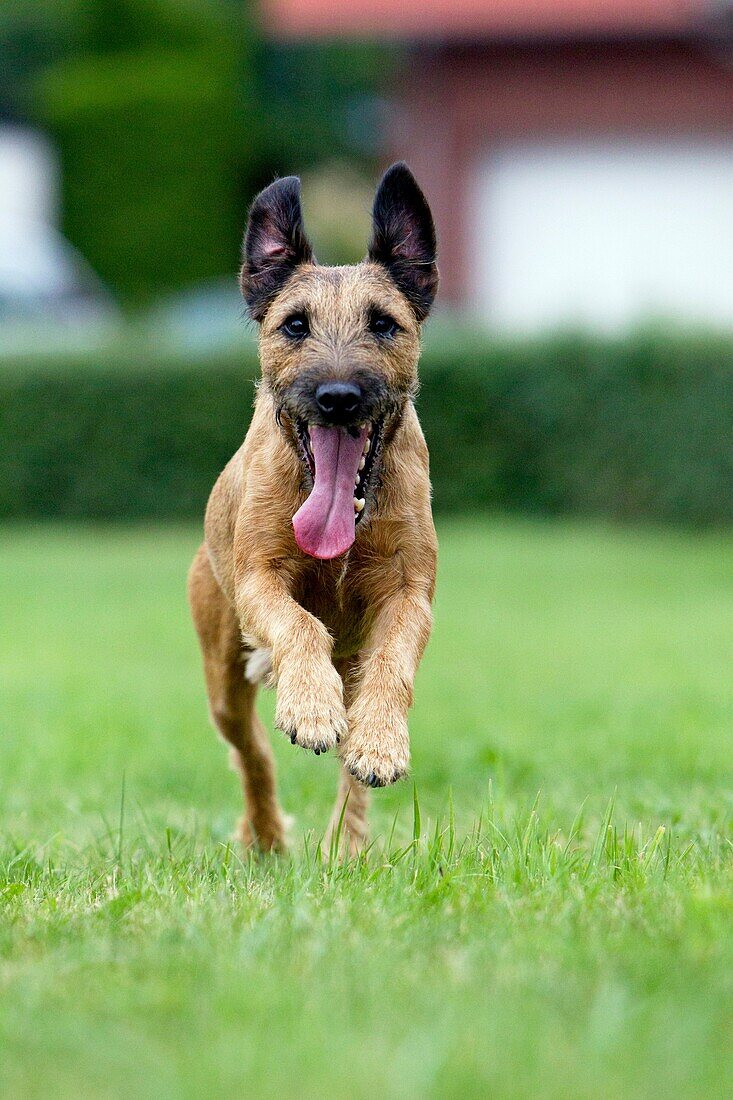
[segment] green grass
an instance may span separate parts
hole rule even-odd
[[[184,576],[197,536],[189,529],[6,528],[0,531],[0,807],[0,1093],[15,1097],[558,1097],[724,1097],[733,1091],[733,851],[730,828],[733,781],[733,560],[729,535],[690,536],[581,525],[475,521],[441,526],[441,574],[434,635],[420,674],[412,723],[417,808],[411,781],[374,796],[374,846],[365,859],[345,867],[319,858],[317,843],[332,801],[336,766],[276,741],[284,804],[297,818],[292,860],[242,860],[228,840],[240,804],[237,783],[207,723],[198,657],[184,602]]]

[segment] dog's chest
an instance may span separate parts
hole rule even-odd
[[[347,556],[336,561],[315,563],[304,574],[299,585],[298,600],[304,608],[323,622],[334,639],[334,657],[347,656],[357,652],[365,644],[369,615],[367,588],[363,574]]]

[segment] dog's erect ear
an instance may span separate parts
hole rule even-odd
[[[300,180],[296,177],[285,177],[274,182],[258,194],[251,206],[244,242],[244,253],[240,281],[242,292],[253,320],[261,321],[273,299],[299,264],[314,262],[312,249],[304,231],[300,197]]]
[[[369,247],[369,258],[385,266],[400,290],[409,300],[419,320],[423,322],[431,307],[438,287],[438,272],[436,264],[436,240],[434,224],[428,203],[407,165],[400,161],[389,168],[380,182],[374,201],[372,238]]]

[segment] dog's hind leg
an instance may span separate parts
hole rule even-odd
[[[370,799],[370,790],[359,782],[341,765],[337,796],[323,844],[324,854],[328,855],[338,836],[340,851],[354,857],[366,845],[368,834],[368,811]],[[337,662],[337,668],[343,679],[345,703],[348,708],[354,693],[353,680],[353,670],[354,660]]]
[[[256,844],[264,850],[284,850],[286,846],[286,830],[285,819],[277,800],[275,767],[269,738],[255,711],[257,684],[246,680],[244,674],[245,653],[236,616],[220,588],[211,568],[205,546],[201,546],[189,572],[189,598],[194,621],[202,649],[205,675],[212,720],[219,733],[231,746],[231,760],[241,778],[245,799],[245,814],[239,825],[238,837],[246,847]]]
[[[369,789],[360,783],[341,765],[338,791],[336,800],[323,844],[324,854],[328,855],[338,836],[339,851],[353,857],[364,848],[368,837],[368,812],[370,796]]]

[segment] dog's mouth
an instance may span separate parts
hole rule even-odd
[[[354,542],[357,524],[363,521],[373,497],[373,483],[381,450],[383,419],[351,428],[326,427],[296,420],[295,431],[301,457],[312,484],[310,495],[292,519],[297,544],[303,552],[323,560],[332,559],[346,552]]]

